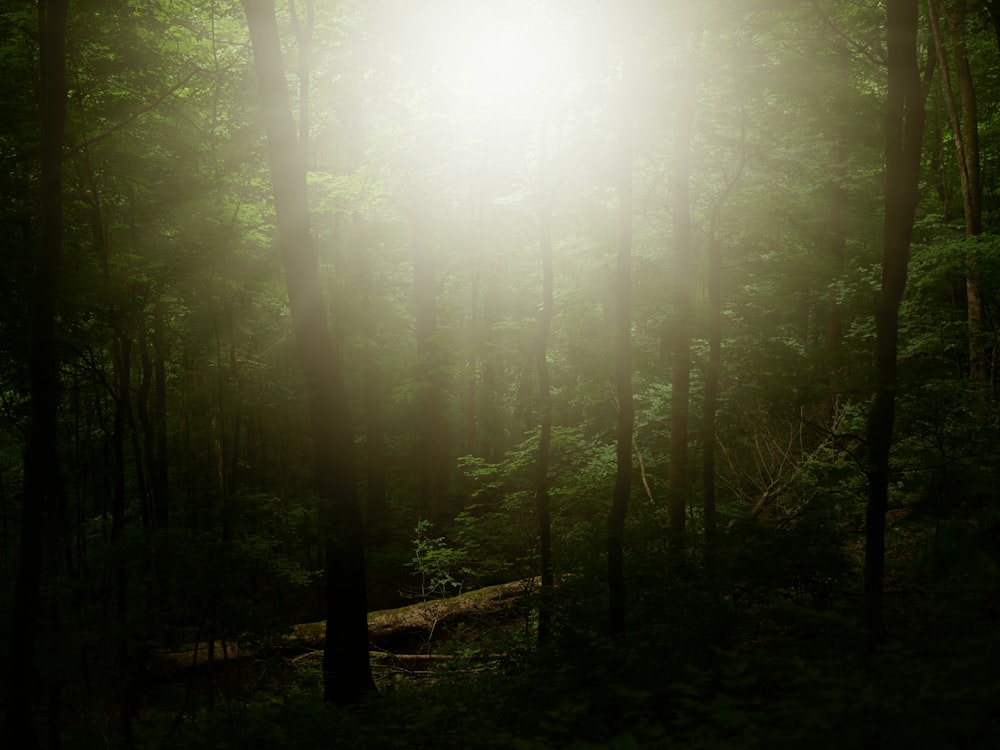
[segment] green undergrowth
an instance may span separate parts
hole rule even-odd
[[[512,748],[521,750],[664,747],[697,750],[812,750],[1000,747],[1000,638],[997,576],[987,568],[957,568],[929,574],[920,559],[931,533],[911,531],[896,542],[901,552],[888,571],[887,616],[892,631],[886,646],[866,649],[859,622],[858,565],[855,539],[827,515],[800,518],[793,532],[751,524],[731,524],[710,560],[696,547],[678,556],[665,549],[655,525],[635,523],[628,558],[629,619],[625,638],[612,639],[601,629],[607,615],[599,536],[586,537],[561,560],[564,571],[554,598],[555,628],[550,641],[536,647],[531,596],[504,603],[508,616],[463,623],[434,642],[433,659],[402,664],[387,655],[373,661],[379,693],[347,710],[322,704],[319,652],[271,657],[229,677],[228,685],[151,696],[136,728],[136,747],[187,750],[267,748],[298,750],[321,748]]]
[[[486,673],[445,673],[431,681],[385,684],[379,696],[349,711],[325,707],[319,699],[319,677],[313,665],[300,669],[295,686],[284,695],[265,695],[192,714],[176,732],[170,746],[181,748],[532,748],[629,748],[636,747],[733,748],[941,748],[994,746],[1000,730],[993,708],[1000,702],[1000,638],[993,636],[924,654],[894,644],[868,657],[835,649],[796,649],[794,642],[715,649],[674,661],[669,670],[653,669],[654,659],[597,644],[582,660],[585,664],[552,663],[541,657],[505,671]]]
[[[697,750],[889,748],[974,748],[998,746],[1000,722],[994,709],[1000,702],[1000,632],[990,624],[992,601],[965,590],[951,600],[941,597],[947,586],[912,592],[913,606],[903,609],[915,621],[903,623],[885,648],[864,650],[849,598],[822,609],[774,595],[739,602],[705,585],[674,581],[663,585],[658,595],[639,598],[626,640],[617,642],[581,626],[593,599],[561,609],[557,634],[545,649],[525,649],[523,634],[509,631],[452,648],[453,658],[422,679],[379,669],[380,693],[348,711],[321,704],[319,659],[303,659],[286,669],[285,677],[212,708],[192,709],[176,726],[165,746],[166,714],[143,721],[140,746],[201,750],[212,748],[518,748],[522,749],[683,747]],[[565,592],[568,598],[588,584],[576,580]]]

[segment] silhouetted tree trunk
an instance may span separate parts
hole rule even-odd
[[[167,416],[167,393],[166,380],[165,307],[164,302],[158,301],[153,306],[152,332],[153,386],[153,449],[150,464],[154,527],[162,531],[168,529],[170,522],[169,473]],[[164,555],[155,557],[157,580],[157,593],[161,622],[169,613],[169,574]]]
[[[885,531],[896,392],[899,311],[905,287],[915,211],[918,201],[922,137],[925,117],[924,100],[917,62],[918,0],[886,0],[888,42],[887,51],[888,83],[885,126],[885,208],[883,242],[882,285],[875,312],[876,334],[876,390],[867,425],[867,450],[868,494],[864,564],[864,602],[866,635],[871,644],[884,639],[883,583],[885,562]]]
[[[1000,50],[1000,0],[984,0],[984,4],[988,11],[995,34],[997,42],[998,50]]]
[[[323,663],[324,700],[340,705],[350,704],[374,688],[369,658],[363,527],[357,488],[352,426],[339,353],[332,344],[310,226],[304,155],[297,140],[284,74],[278,30],[272,0],[243,0],[254,53],[263,124],[267,134],[268,152],[280,247],[300,365],[307,391],[314,460],[314,488],[323,506],[326,560],[327,616]]]
[[[115,629],[113,638],[115,660],[114,669],[117,679],[119,718],[127,748],[132,746],[132,724],[137,708],[135,687],[132,683],[132,671],[129,653],[129,638],[128,583],[130,570],[123,550],[126,500],[125,431],[132,421],[130,398],[132,332],[114,322],[115,338],[113,346],[116,378],[114,400],[115,404],[113,442],[115,469],[111,532],[111,545],[116,552],[113,573],[115,592]],[[136,449],[136,476],[141,479],[142,463]],[[145,512],[145,498],[140,494],[141,509]],[[129,430],[132,434],[132,441],[136,440],[133,430]],[[117,319],[123,317],[113,313]]]
[[[40,747],[33,721],[33,700],[38,682],[35,672],[35,649],[41,606],[40,593],[46,550],[57,543],[46,537],[61,502],[60,472],[56,453],[58,389],[54,327],[63,235],[62,153],[66,108],[65,39],[69,0],[42,0],[38,6],[41,86],[40,105],[40,176],[41,238],[34,273],[31,314],[29,362],[30,422],[24,460],[24,493],[13,604],[10,646],[6,672],[5,747],[33,749]]]

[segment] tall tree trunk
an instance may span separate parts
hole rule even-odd
[[[114,365],[116,378],[114,400],[114,427],[112,436],[115,461],[114,487],[111,526],[111,546],[116,552],[112,575],[115,588],[115,606],[114,655],[115,661],[114,668],[118,683],[119,718],[127,747],[132,746],[132,724],[137,708],[129,650],[130,630],[128,606],[128,584],[130,568],[123,550],[127,494],[126,481],[125,434],[128,430],[133,443],[137,478],[141,479],[142,463],[137,447],[130,402],[132,332],[115,322]],[[145,499],[140,494],[142,510],[145,511]],[[113,312],[116,319],[122,317]]]
[[[420,433],[418,437],[418,511],[424,516],[435,522],[440,520],[448,491],[449,465],[448,429],[444,409],[445,374],[446,370],[444,351],[438,337],[437,314],[437,297],[432,232],[431,201],[421,197],[416,199],[411,211],[411,219],[414,284],[414,310],[418,365],[417,380],[420,384]]]
[[[691,355],[691,299],[693,283],[692,230],[690,199],[690,155],[694,115],[696,74],[692,64],[684,83],[684,89],[677,111],[671,177],[674,257],[673,316],[671,343],[672,359],[668,485],[668,530],[672,548],[678,550],[683,543],[689,491],[688,447]],[[691,55],[693,60],[697,40],[693,40]]]
[[[65,38],[69,0],[42,0],[38,6],[41,88],[40,102],[41,238],[34,274],[31,315],[29,363],[30,422],[24,460],[24,496],[13,606],[10,648],[7,664],[5,705],[7,746],[31,749],[40,747],[33,721],[32,702],[38,682],[35,672],[35,646],[40,610],[40,592],[46,548],[52,546],[53,540],[46,544],[46,529],[59,509],[61,488],[56,449],[58,386],[55,346],[56,299],[63,239],[62,152],[66,110]]]
[[[883,579],[885,564],[885,531],[896,392],[899,311],[905,287],[915,211],[918,202],[922,137],[925,117],[923,95],[917,62],[918,0],[886,0],[888,42],[888,88],[885,125],[885,208],[883,242],[882,284],[875,312],[876,334],[876,390],[867,425],[867,449],[868,494],[864,564],[864,606],[866,635],[871,644],[884,639]]]
[[[480,297],[482,253],[477,239],[477,245],[473,251],[472,266],[470,277],[470,293],[469,348],[467,366],[468,371],[466,386],[464,454],[469,455],[481,455],[477,452],[478,444],[477,435],[479,428],[477,412],[479,367],[478,348],[481,344],[480,337]],[[478,225],[482,225],[482,211],[478,210],[476,220]],[[481,234],[481,227],[476,235]]]
[[[377,538],[382,532],[388,514],[386,472],[385,425],[382,407],[383,398],[382,375],[376,353],[378,344],[378,306],[375,294],[374,245],[366,241],[361,253],[361,284],[363,300],[365,344],[363,359],[364,398],[366,502],[368,531]],[[363,220],[356,222],[360,225]]]
[[[830,214],[830,238],[828,254],[834,276],[839,274],[844,266],[846,254],[848,193],[846,184],[848,167],[847,108],[845,101],[849,79],[849,53],[846,43],[839,40],[835,45],[836,70],[841,88],[836,96],[833,107],[833,140],[830,169],[831,179]],[[830,360],[831,371],[830,396],[830,413],[832,417],[841,385],[838,381],[838,360],[843,334],[843,310],[837,299],[832,299],[829,304],[825,348]]]
[[[553,256],[551,236],[552,201],[548,183],[547,146],[547,126],[543,124],[540,137],[539,176],[537,207],[539,226],[539,246],[542,269],[542,293],[535,353],[539,390],[540,425],[535,487],[536,510],[539,540],[541,602],[539,607],[538,642],[546,642],[551,634],[552,618],[551,601],[553,590],[552,546],[549,480],[552,428],[552,402],[549,367],[547,358],[554,313],[553,306]]]
[[[110,576],[114,590],[113,664],[118,702],[119,718],[126,747],[132,747],[132,723],[137,710],[136,695],[133,683],[133,661],[130,656],[130,629],[128,599],[130,566],[123,550],[127,499],[126,432],[131,440],[144,527],[148,529],[148,511],[143,470],[144,463],[140,454],[131,406],[131,374],[135,311],[111,305],[108,311],[108,321],[113,333],[111,343],[114,382],[110,388],[114,409],[111,436],[111,447],[114,458],[111,482],[111,526],[110,543],[116,553],[111,564]],[[112,280],[107,230],[96,173],[91,164],[88,148],[81,149],[78,171],[84,180],[82,191],[89,201],[90,229],[103,279],[110,289]]]
[[[978,112],[976,95],[965,40],[966,18],[966,0],[954,0],[949,17],[954,67],[960,98],[960,106],[955,98],[944,40],[940,25],[940,2],[929,2],[928,8],[941,76],[941,83],[953,139],[959,173],[966,236],[972,238],[982,233],[982,189],[981,166],[978,132]],[[969,344],[969,377],[985,390],[990,380],[985,341],[985,319],[982,283],[975,250],[971,250],[967,257],[966,291]]]
[[[631,488],[634,421],[634,407],[631,375],[631,307],[633,180],[633,81],[630,61],[624,61],[621,84],[622,93],[619,111],[618,191],[619,195],[615,334],[615,382],[618,405],[616,445],[616,473],[611,507],[608,520],[608,574],[610,629],[613,635],[624,636],[626,620],[626,590],[624,576],[624,532]]]
[[[363,526],[357,488],[352,426],[339,352],[332,346],[316,256],[311,237],[304,156],[297,140],[284,74],[278,29],[272,0],[243,0],[251,37],[274,196],[278,235],[300,365],[307,391],[313,449],[315,490],[324,510],[327,618],[323,662],[324,701],[346,706],[374,689],[369,657]]]
[[[996,38],[998,50],[1000,50],[1000,0],[983,0],[985,6],[988,12],[990,19]]]
[[[742,179],[747,159],[745,122],[741,127],[741,148],[740,159],[735,176],[726,186],[712,213],[707,252],[708,341],[709,349],[706,365],[703,401],[703,419],[701,435],[702,449],[702,481],[705,545],[708,558],[712,553],[717,530],[716,449],[717,435],[717,403],[722,371],[722,331],[723,325],[722,270],[723,263],[722,244],[719,234],[719,218],[726,201]]]
[[[715,450],[717,427],[716,412],[722,365],[722,326],[723,312],[721,290],[722,246],[717,227],[713,226],[708,243],[708,277],[707,281],[709,332],[708,337],[709,351],[706,365],[703,403],[702,442],[702,481],[705,543],[708,550],[712,549],[717,531],[716,474]]]
[[[305,12],[305,20],[300,19],[295,0],[290,0],[289,5],[294,33],[296,38],[298,51],[299,105],[299,143],[308,169],[312,162],[312,158],[310,145],[311,111],[310,84],[312,61],[312,42],[315,24],[314,0],[304,0]]]
[[[153,392],[153,448],[150,466],[154,526],[162,532],[169,527],[170,517],[166,374],[166,350],[164,326],[165,304],[158,300],[154,303],[152,324]],[[157,596],[161,623],[165,620],[169,610],[169,573],[164,557],[157,557],[155,561],[157,576]]]
[[[157,528],[166,529],[169,525],[170,513],[169,496],[167,407],[166,367],[165,320],[165,305],[161,302],[155,302],[153,312],[153,326],[152,331],[154,386],[153,410],[155,455],[156,459],[152,480],[155,509],[154,514]]]

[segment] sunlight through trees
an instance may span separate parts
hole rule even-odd
[[[998,738],[996,591],[1000,580],[1000,422],[996,376],[1000,350],[999,3],[968,0],[657,2],[649,0],[157,0],[3,0],[0,249],[0,659],[4,748],[376,747],[992,747]]]

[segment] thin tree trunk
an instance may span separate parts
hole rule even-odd
[[[375,298],[374,263],[374,249],[370,242],[361,250],[362,277],[361,284],[363,295],[365,343],[364,360],[365,458],[367,501],[367,522],[369,531],[377,538],[382,532],[388,513],[387,501],[385,427],[382,406],[383,397],[382,375],[376,354],[378,342],[377,316],[377,302]]]
[[[136,396],[136,414],[142,438],[141,445],[142,464],[151,479],[156,461],[155,454],[155,432],[150,404],[154,384],[153,365],[149,344],[147,330],[141,330],[138,337],[138,345],[140,357],[141,377]],[[151,482],[147,478],[144,482],[145,491],[140,494],[144,530],[151,531],[155,526],[155,503],[152,492]]]
[[[712,549],[717,529],[716,474],[715,450],[717,426],[716,412],[722,363],[722,324],[723,314],[721,290],[722,245],[714,226],[708,244],[708,278],[707,282],[709,330],[708,337],[709,350],[705,373],[702,434],[702,480],[705,540],[707,549]]]
[[[130,403],[131,361],[132,336],[115,323],[115,341],[114,348],[116,381],[115,385],[113,445],[115,468],[111,531],[111,546],[117,553],[112,575],[114,580],[116,629],[113,629],[114,654],[119,706],[119,718],[127,747],[132,747],[132,723],[137,707],[134,701],[135,690],[131,682],[131,661],[129,657],[128,580],[129,569],[123,552],[126,499],[125,431],[132,421]],[[137,477],[141,477],[142,464],[138,451],[134,430],[129,430],[133,441]],[[146,501],[141,500],[143,511]]]
[[[949,20],[952,33],[953,58],[961,105],[956,102],[939,16],[939,4],[933,1],[928,4],[929,14],[941,77],[943,92],[954,144],[962,194],[966,236],[972,238],[982,233],[982,185],[978,129],[977,101],[965,41],[966,9],[964,0],[955,0]],[[985,342],[985,322],[983,292],[975,251],[970,251],[967,258],[966,292],[969,345],[969,377],[983,389],[988,386],[990,378]]]
[[[61,488],[56,450],[58,387],[55,347],[56,300],[63,240],[62,153],[66,108],[65,40],[69,0],[42,0],[39,5],[41,95],[40,99],[41,239],[34,275],[31,316],[29,364],[30,421],[24,463],[24,493],[13,606],[11,610],[12,624],[6,676],[6,746],[33,749],[40,747],[33,720],[33,699],[37,684],[35,647],[40,609],[40,592],[46,547],[46,526],[59,509]]]
[[[482,395],[480,399],[484,415],[482,419],[483,429],[483,439],[479,454],[494,463],[498,463],[502,458],[505,451],[503,421],[499,405],[501,398],[498,392],[498,383],[497,371],[501,368],[497,362],[499,355],[494,351],[484,363],[482,381]]]
[[[437,293],[431,231],[431,202],[424,198],[417,198],[411,212],[412,247],[414,280],[414,310],[418,365],[417,380],[420,384],[420,429],[418,449],[418,511],[434,522],[440,520],[448,490],[448,431],[444,411],[445,369],[444,352],[438,337],[437,314]]]
[[[153,448],[150,467],[154,527],[163,532],[169,527],[170,517],[166,374],[166,350],[164,328],[164,303],[157,301],[153,308],[152,340],[153,376]],[[165,620],[169,610],[169,572],[163,556],[156,558],[158,604],[161,623]]]
[[[616,475],[608,524],[608,574],[610,629],[613,635],[624,636],[626,621],[626,590],[624,576],[624,531],[631,489],[634,421],[634,408],[631,375],[631,283],[632,264],[633,164],[632,78],[631,63],[626,61],[623,66],[621,85],[622,97],[619,107],[618,191],[619,195],[615,335],[615,381],[618,404],[616,446]]]
[[[230,336],[229,351],[229,370],[236,385],[231,430],[232,438],[229,445],[227,473],[227,494],[230,498],[237,493],[241,483],[241,473],[240,469],[241,437],[243,430],[245,394],[245,385],[244,376],[236,354],[236,347],[234,343],[234,328],[232,318],[230,318],[229,332]]]
[[[690,198],[690,154],[693,128],[696,78],[693,68],[688,74],[678,110],[675,132],[671,181],[673,204],[674,283],[673,292],[672,354],[673,358],[670,409],[670,433],[668,483],[668,531],[673,549],[678,550],[683,543],[689,492],[688,447],[691,355],[691,298],[693,282],[692,233]]]
[[[536,466],[535,497],[539,539],[540,573],[540,595],[538,637],[540,643],[547,641],[551,635],[552,619],[551,599],[554,586],[552,562],[552,545],[549,476],[552,430],[552,405],[550,375],[547,357],[554,313],[553,306],[553,255],[551,237],[552,206],[548,183],[547,146],[547,126],[543,124],[540,139],[539,176],[537,207],[539,226],[539,246],[542,269],[542,293],[535,352],[539,389],[540,424],[538,454]]]
[[[719,237],[719,217],[726,201],[742,179],[747,160],[745,122],[741,127],[741,156],[736,173],[719,198],[712,215],[707,252],[708,336],[709,351],[706,364],[703,403],[703,421],[701,434],[704,529],[707,558],[712,553],[717,530],[716,449],[717,435],[717,403],[722,371],[722,330],[723,326],[722,271],[723,262],[722,243]]]
[[[844,266],[846,254],[848,193],[846,184],[848,165],[848,145],[845,97],[849,79],[849,55],[846,43],[838,41],[835,46],[838,79],[842,86],[841,93],[837,96],[833,108],[833,142],[830,167],[831,181],[830,212],[830,239],[828,255],[832,266],[833,275],[839,274]],[[837,359],[841,348],[843,333],[843,310],[837,299],[831,299],[829,306],[825,346],[831,366],[830,413],[832,417],[840,388]]]
[[[479,367],[478,354],[480,328],[479,303],[481,279],[482,254],[478,242],[473,254],[470,284],[470,305],[468,374],[466,388],[464,452],[468,455],[480,455],[477,451],[478,444],[477,435],[479,425],[477,420],[478,374]],[[482,220],[482,212],[478,211],[476,220],[481,226]]]
[[[342,705],[351,704],[375,688],[369,659],[363,525],[357,488],[352,426],[340,358],[330,336],[316,256],[311,237],[304,156],[297,141],[283,69],[278,29],[272,0],[243,0],[251,37],[270,166],[280,246],[299,361],[307,392],[314,457],[314,488],[325,510],[326,596],[327,618],[323,662],[324,701]]]
[[[154,303],[152,336],[154,387],[153,409],[155,454],[156,460],[152,479],[156,526],[161,529],[168,528],[170,519],[169,494],[167,408],[166,363],[166,350],[164,324],[165,310],[162,302]]]
[[[899,310],[905,287],[915,211],[919,198],[920,159],[924,121],[924,101],[917,61],[918,0],[886,0],[888,38],[888,88],[885,125],[885,205],[882,285],[875,312],[876,334],[876,390],[867,425],[868,494],[864,564],[864,594],[865,628],[869,643],[879,643],[885,636],[883,585],[885,563],[885,532],[896,391]]]

